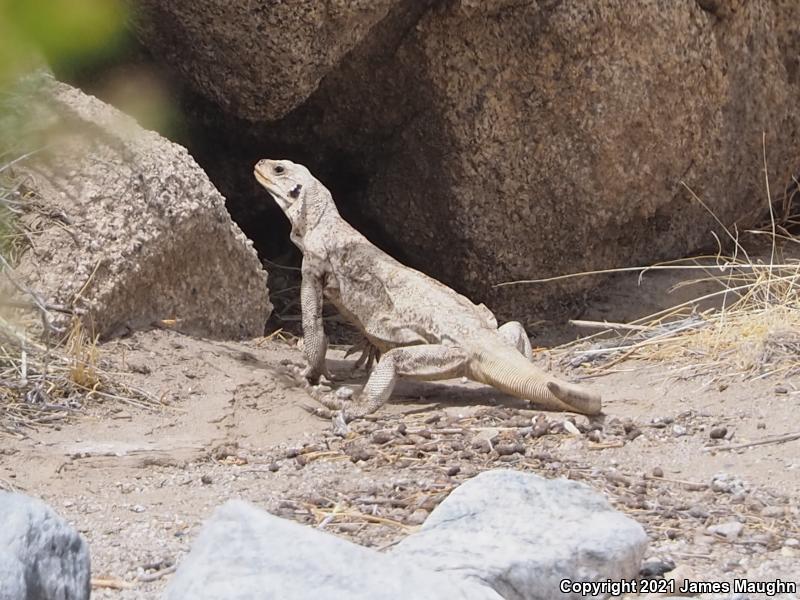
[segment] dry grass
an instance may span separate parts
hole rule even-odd
[[[0,431],[23,437],[30,428],[60,422],[95,400],[112,400],[146,408],[154,408],[162,404],[144,391],[129,387],[105,371],[96,336],[86,329],[83,321],[84,311],[75,306],[50,305],[34,290],[21,283],[14,274],[13,266],[33,242],[40,228],[35,224],[52,218],[44,212],[37,202],[25,195],[22,186],[11,177],[10,161],[0,166],[0,295]],[[68,327],[62,329],[56,325],[55,313],[70,315]]]
[[[598,332],[555,349],[555,356],[579,357],[591,374],[602,374],[618,363],[630,359],[676,364],[682,377],[712,375],[715,382],[731,378],[757,379],[774,376],[787,377],[800,373],[800,259],[783,258],[784,250],[792,250],[800,240],[787,231],[787,227],[800,222],[796,215],[789,214],[793,191],[788,192],[783,204],[784,213],[776,217],[769,189],[769,183],[765,176],[766,195],[769,207],[769,222],[764,228],[745,232],[755,240],[767,241],[764,258],[753,258],[740,240],[738,231],[727,228],[701,199],[684,183],[691,196],[712,215],[727,237],[725,245],[714,235],[718,249],[716,254],[649,266],[596,271],[526,282],[543,282],[602,273],[639,272],[640,276],[650,270],[671,270],[685,272],[688,278],[674,288],[711,283],[718,288],[666,309],[628,323],[573,321],[575,325],[597,329]],[[732,249],[726,254],[722,246]]]
[[[701,265],[707,276],[683,282],[680,286],[712,282],[718,284],[720,289],[626,324],[575,322],[579,325],[596,327],[602,331],[556,349],[556,353],[566,351],[586,358],[590,372],[599,373],[625,360],[634,358],[648,361],[682,363],[686,375],[714,374],[718,379],[739,376],[749,379],[780,375],[788,377],[800,371],[800,261],[788,260],[778,264],[769,262],[762,263],[719,256],[715,264],[674,265],[670,268],[692,270]],[[708,302],[716,302],[716,306],[702,309]],[[594,347],[582,349],[575,347],[586,346],[591,341]]]

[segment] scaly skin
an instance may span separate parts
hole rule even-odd
[[[329,191],[302,166],[285,160],[262,160],[255,167],[255,177],[270,193],[290,220],[292,226],[291,239],[303,253],[301,296],[304,351],[309,365],[304,375],[314,384],[322,374],[327,375],[325,357],[327,342],[322,319],[323,296],[333,303],[341,313],[363,333],[366,341],[364,347],[380,359],[356,398],[346,404],[332,397],[322,402],[330,408],[342,408],[345,420],[361,417],[374,411],[388,401],[398,377],[433,380],[465,376],[548,408],[592,415],[601,412],[601,398],[579,386],[561,381],[532,365],[530,343],[521,325],[515,321],[499,327],[493,314],[484,305],[477,305],[434,279],[403,265],[377,248],[340,217]]]

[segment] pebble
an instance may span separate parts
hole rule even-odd
[[[212,477],[208,474],[203,474],[201,477],[201,482],[206,485],[211,484],[213,480],[212,481]]]
[[[711,429],[708,436],[712,439],[721,439],[725,437],[728,432],[727,427],[723,426],[716,426]]]
[[[695,518],[703,519],[708,518],[709,512],[703,507],[698,505],[694,505],[689,510],[689,515]]]
[[[708,527],[707,530],[711,533],[724,537],[729,541],[732,541],[739,537],[744,528],[743,524],[737,521],[731,521],[719,524]]]
[[[595,443],[599,443],[602,439],[600,431],[595,429],[596,430],[592,430],[587,433],[587,439]]]
[[[649,559],[642,564],[639,574],[644,578],[650,578],[659,577],[670,571],[672,571],[676,566],[674,561],[670,559]]]
[[[679,425],[675,424],[677,425],[673,425],[672,430],[673,434],[675,437],[679,437],[687,435],[688,432],[686,427]]]
[[[655,477],[659,478],[663,478],[664,474],[663,470],[661,467],[657,466],[652,469],[652,476]]]
[[[395,433],[391,430],[386,429],[382,429],[377,431],[372,434],[372,442],[379,445],[384,444],[394,438]]]
[[[777,394],[788,394],[789,391],[787,387],[783,385],[778,385],[774,388],[774,392]]]
[[[457,465],[453,465],[447,469],[446,474],[451,477],[456,475],[461,471],[461,467]]]
[[[425,509],[419,508],[409,515],[406,519],[406,523],[410,525],[419,525],[423,524],[427,517],[428,513]]]

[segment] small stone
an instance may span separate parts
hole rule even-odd
[[[789,390],[788,389],[785,385],[779,385],[775,386],[774,391],[777,394],[788,394]]]
[[[461,467],[457,465],[453,465],[447,469],[446,474],[451,477],[456,475],[461,471]]]
[[[661,467],[657,466],[652,469],[652,476],[658,478],[663,478],[664,474],[663,470]]]
[[[756,429],[762,430],[766,429],[766,423],[764,422],[758,422],[756,426],[758,428]]]
[[[473,441],[472,446],[475,451],[479,453],[483,454],[487,453],[491,451],[491,445],[489,441],[485,439],[478,438]]]
[[[600,443],[602,439],[601,434],[599,430],[595,429],[596,430],[592,430],[587,433],[587,439],[592,442],[596,443]]]
[[[708,527],[707,530],[711,533],[725,538],[729,541],[732,541],[739,537],[744,528],[743,524],[737,521],[731,521]]]
[[[280,465],[276,462],[272,462],[267,467],[270,472],[276,472],[280,469]]]
[[[639,437],[642,433],[640,429],[637,427],[633,427],[633,428],[627,431],[625,435],[625,436],[628,441],[632,441]]]
[[[727,435],[728,431],[726,426],[714,426],[710,431],[708,436],[712,439],[722,439]]]
[[[650,559],[643,563],[639,573],[642,578],[650,578],[659,577],[676,568],[675,562],[670,559],[660,560],[662,559]]]
[[[381,445],[386,443],[393,439],[395,434],[392,430],[385,429],[383,430],[378,430],[372,434],[372,441],[373,443]]]
[[[690,508],[688,512],[690,516],[699,519],[705,519],[709,517],[709,513],[703,506],[695,505]]]
[[[523,454],[525,453],[525,449],[523,445],[517,441],[513,443],[503,443],[495,445],[495,449],[500,456],[508,456],[516,453]]]
[[[687,428],[681,425],[675,424],[672,428],[672,432],[675,437],[679,437],[687,435]]]
[[[795,538],[787,538],[783,543],[784,546],[789,547],[796,548],[800,548],[800,540],[799,540]]]
[[[140,513],[145,512],[146,508],[141,505],[136,505],[132,506],[130,510],[136,513]]]
[[[212,483],[212,478],[209,474],[205,474],[201,476],[201,482],[206,485],[208,485]]]
[[[428,511],[422,508],[419,508],[412,513],[406,518],[405,522],[410,525],[419,525],[423,524],[426,519],[428,515]]]

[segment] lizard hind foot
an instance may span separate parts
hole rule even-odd
[[[602,400],[599,394],[589,391],[581,386],[565,382],[548,381],[547,386],[548,390],[562,402],[576,412],[587,415],[596,415],[601,413],[602,409]]]

